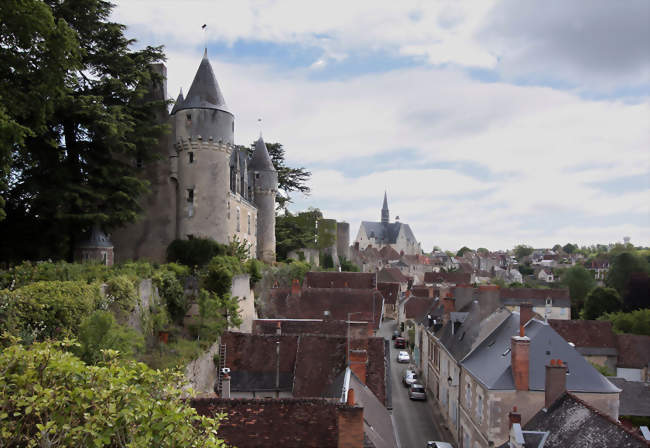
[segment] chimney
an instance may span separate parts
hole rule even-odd
[[[545,408],[547,409],[561,396],[566,392],[566,378],[567,366],[560,359],[556,360],[552,359],[549,365],[545,365]]]
[[[350,350],[349,358],[350,360],[350,368],[359,379],[362,383],[366,384],[367,374],[368,355],[366,350]]]
[[[512,336],[511,341],[511,367],[516,390],[529,390],[529,361],[530,339],[526,336],[524,334],[523,326],[520,326],[520,336]]]
[[[534,316],[533,307],[532,303],[528,302],[523,302],[525,303],[521,303],[519,308],[520,310],[520,326],[525,326],[527,322],[531,320]]]
[[[221,394],[222,398],[231,398],[230,377],[227,373],[223,375],[222,380],[222,389]]]
[[[277,322],[276,323],[276,335],[280,336],[282,333],[281,326],[281,322],[279,321]]]
[[[353,388],[351,388],[348,390],[347,397],[347,404],[350,406],[354,406],[355,404],[355,392]]]
[[[301,288],[300,283],[298,279],[294,279],[292,280],[291,295],[294,296],[299,296],[300,294]]]
[[[517,408],[518,407],[514,406],[512,411],[508,414],[509,420],[509,427],[512,428],[513,424],[517,423],[521,424],[521,414],[517,412]]]

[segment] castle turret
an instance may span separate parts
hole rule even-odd
[[[389,211],[387,203],[387,196],[386,191],[384,195],[382,210],[381,211],[381,221],[384,225],[389,223]]]
[[[252,159],[249,164],[248,168],[251,175],[253,190],[254,202],[257,207],[257,258],[268,263],[275,261],[275,199],[278,187],[278,178],[277,173],[273,165],[266,146],[261,135],[255,143],[255,148]]]
[[[177,238],[208,237],[225,244],[229,242],[228,222],[223,218],[226,214],[230,184],[230,160],[234,138],[234,116],[228,109],[208,59],[206,50],[186,97],[180,96],[172,112],[174,125],[175,149],[178,156],[177,225]]]

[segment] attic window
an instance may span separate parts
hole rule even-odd
[[[189,164],[194,163],[194,153],[192,152],[188,152]]]

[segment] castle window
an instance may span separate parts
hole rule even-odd
[[[194,238],[193,234],[187,234],[187,238],[188,240],[192,240]]]
[[[258,179],[259,179],[260,175],[259,173],[255,173],[255,178]]]
[[[188,152],[189,161],[190,165],[192,163],[194,163],[194,153],[192,152]]]
[[[189,203],[193,203],[194,201],[194,189],[187,189],[187,200]]]
[[[236,214],[236,231],[239,232],[240,232],[240,211],[239,207],[237,207]]]
[[[247,232],[250,236],[251,233],[251,216],[249,212],[247,219],[248,217],[247,227]]]
[[[186,116],[187,121],[190,122],[191,122],[192,118],[191,113],[187,113]]]

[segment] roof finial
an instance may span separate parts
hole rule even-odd
[[[207,24],[203,24],[201,28],[202,28],[204,37],[204,53],[203,58],[207,59]]]
[[[262,119],[261,117],[257,119],[259,130],[259,139],[262,139]]]

